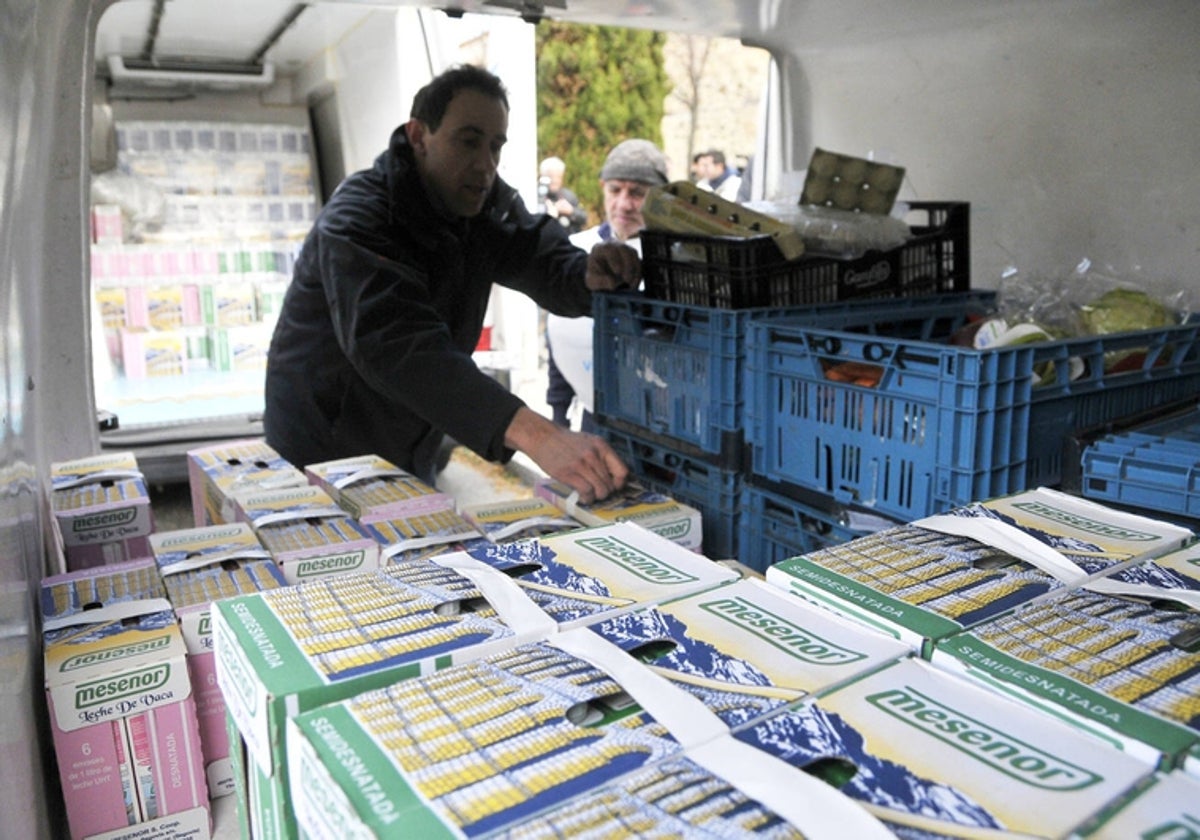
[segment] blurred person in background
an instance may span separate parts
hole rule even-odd
[[[698,159],[699,172],[703,180],[698,182],[698,186],[714,192],[720,197],[730,201],[736,201],[741,183],[741,178],[737,171],[731,167],[727,166],[724,153],[715,149],[699,154]]]
[[[570,235],[579,232],[587,221],[587,211],[581,207],[579,198],[573,191],[564,186],[566,166],[564,161],[557,157],[549,157],[541,162],[539,169],[539,197],[543,203],[547,214],[556,219]]]
[[[668,183],[668,164],[665,154],[653,143],[644,139],[629,139],[620,143],[609,152],[599,174],[604,202],[605,222],[570,237],[573,243],[589,251],[609,243],[618,242],[637,247],[637,237],[645,225],[643,206],[652,187]],[[551,364],[551,378],[546,397],[557,417],[560,406],[564,420],[571,402],[576,400],[581,410],[581,431],[594,432],[593,337],[593,321],[591,317],[566,317],[552,314],[547,317],[547,333]]]

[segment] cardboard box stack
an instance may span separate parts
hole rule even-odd
[[[280,590],[226,600],[215,604],[214,623],[218,680],[247,751],[246,772],[260,793],[248,803],[250,825],[294,837],[297,831],[288,803],[284,726],[287,717],[376,688],[553,635],[567,627],[732,580],[735,574],[646,530],[627,523],[618,524],[500,546],[485,542],[468,552],[386,566],[374,572],[326,577]]]
[[[152,557],[45,578],[41,585],[45,678],[50,724],[72,840],[100,835],[109,840],[141,838],[207,838],[212,828],[193,689],[188,674],[185,643]]]
[[[1178,548],[1191,533],[1175,525],[1117,511],[1056,491],[1041,488],[963,507],[803,555],[772,566],[765,573],[769,583],[908,640],[917,653],[928,659],[934,643],[961,630],[989,621],[1020,605],[1054,591],[1076,586],[1119,565]]]
[[[565,514],[560,508],[540,496],[481,503],[465,506],[459,512],[491,541],[499,543],[548,535],[583,527],[582,523]]]
[[[62,556],[64,569],[73,571],[150,556],[148,538],[154,527],[149,493],[133,452],[121,452],[58,462],[51,465],[49,496],[56,547]]]
[[[377,568],[379,563],[379,545],[363,527],[316,485],[304,484],[303,486],[264,490],[260,489],[235,492],[233,497],[238,520],[248,523],[263,546],[269,551],[288,583],[296,583],[311,578]]]
[[[233,494],[256,489],[273,489],[302,486],[308,483],[307,476],[284,459],[262,439],[246,439],[197,448],[187,452],[189,485],[196,527],[233,522],[238,519]]]
[[[279,588],[287,585],[282,572],[245,522],[227,524],[151,534],[150,544],[162,577],[167,596],[178,618],[185,643],[209,792],[213,798],[234,793],[235,779],[231,766],[225,702],[217,684],[212,640],[211,609],[214,601],[242,594]]]
[[[994,620],[940,642],[934,650],[933,663],[959,671],[1072,720],[1131,752],[1168,767],[1182,764],[1200,772],[1200,610],[1200,542],[1158,558],[1118,569],[1064,592],[1026,604]]]
[[[335,502],[357,520],[380,545],[380,565],[420,558],[458,549],[483,535],[455,509],[454,499],[380,457],[368,455],[308,465],[306,472],[312,482],[326,491]]]

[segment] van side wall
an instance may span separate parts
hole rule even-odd
[[[1200,5],[1188,0],[1156,0],[1136,6],[1114,0],[1057,0],[1048,3],[958,4],[849,4],[841,18],[860,13],[856,27],[839,29],[817,20],[813,4],[797,4],[790,31],[805,33],[792,47],[799,76],[792,81],[808,95],[810,112],[795,115],[813,145],[850,154],[876,153],[908,167],[908,180],[901,198],[971,201],[973,285],[992,289],[1006,266],[1042,273],[1067,272],[1083,257],[1148,279],[1169,278],[1170,287],[1199,290],[1200,170],[1194,163],[1200,126],[1200,55],[1194,35],[1200,28]],[[941,16],[930,8],[916,22],[905,18],[930,5],[942,9]],[[888,18],[870,26],[872,14]]]

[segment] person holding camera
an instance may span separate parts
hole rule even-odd
[[[570,235],[580,231],[587,222],[587,211],[581,207],[580,199],[573,191],[564,186],[565,162],[557,157],[548,157],[540,163],[538,193],[548,215],[557,220]]]

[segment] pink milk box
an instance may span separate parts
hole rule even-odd
[[[154,560],[149,557],[96,569],[86,569],[46,578],[41,583],[45,684],[51,729],[72,840],[156,840],[170,838],[210,838],[212,825],[193,693],[188,674],[184,641]]]

